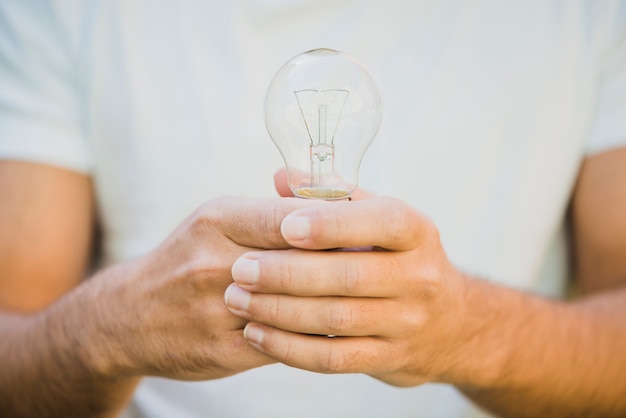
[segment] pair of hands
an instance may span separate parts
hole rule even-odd
[[[373,198],[348,202],[326,202],[279,198],[263,200],[223,198],[208,202],[192,215],[158,249],[124,269],[126,278],[110,288],[110,294],[126,321],[115,331],[119,347],[110,347],[109,354],[115,360],[107,365],[107,371],[137,375],[156,375],[189,380],[221,377],[277,361],[296,367],[323,373],[365,373],[393,385],[410,386],[433,380],[449,381],[469,332],[464,325],[466,280],[448,261],[440,243],[437,229],[429,220],[401,201],[388,198]],[[278,180],[277,188],[282,195],[287,194]]]

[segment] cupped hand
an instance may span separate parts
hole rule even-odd
[[[237,258],[253,249],[280,249],[289,247],[280,232],[281,221],[290,211],[319,203],[294,199],[256,199],[222,198],[207,202],[181,224],[163,244],[142,258],[116,267],[98,285],[98,307],[102,313],[101,327],[103,331],[100,356],[105,359],[103,367],[110,375],[154,375],[189,380],[218,378],[275,361],[251,347],[243,338],[242,329],[247,321],[232,315],[225,306],[223,296],[225,289],[232,281],[231,266]]]
[[[389,198],[374,198],[365,200],[318,205],[297,210],[286,216],[281,225],[282,236],[294,249],[249,252],[240,256],[231,270],[235,281],[226,291],[225,298],[231,312],[249,322],[245,328],[244,336],[260,353],[291,366],[323,373],[365,373],[393,385],[410,386],[429,381],[449,381],[455,379],[453,366],[472,332],[464,326],[465,294],[466,279],[449,262],[441,245],[436,227],[424,216],[401,201]],[[374,248],[370,251],[337,251],[333,248]]]

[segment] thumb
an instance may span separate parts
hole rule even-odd
[[[281,197],[293,197],[294,195],[288,185],[288,179],[287,172],[286,168],[283,168],[274,173],[274,182],[276,190]],[[361,188],[356,188],[351,196],[352,200],[363,200],[371,198],[377,197],[377,195],[371,192],[365,190]]]
[[[283,168],[274,173],[274,180],[275,188],[278,193],[281,197],[292,197],[294,196],[288,185],[287,169]]]

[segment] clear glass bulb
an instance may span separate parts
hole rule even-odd
[[[363,66],[347,54],[329,49],[315,49],[296,56],[282,66],[270,83],[265,100],[265,124],[270,135],[283,157],[288,171],[288,185],[295,196],[331,200],[349,198],[357,185],[359,168],[364,154],[377,133],[381,119],[381,101],[377,86]]]

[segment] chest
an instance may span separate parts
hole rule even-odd
[[[561,10],[556,2],[539,7],[450,2],[312,2],[268,10],[251,1],[225,4],[210,2],[193,8],[138,2],[122,9],[112,2],[103,7],[100,23],[93,28],[93,50],[88,67],[86,123],[96,160],[95,175],[103,213],[117,213],[107,220],[109,235],[114,242],[137,242],[132,249],[119,250],[119,254],[137,252],[157,241],[202,201],[221,194],[273,195],[272,173],[283,164],[263,125],[263,99],[272,74],[290,57],[307,49],[328,47],[348,52],[363,62],[378,83],[383,101],[383,124],[362,165],[361,185],[379,193],[398,196],[430,215],[440,227],[445,246],[455,261],[497,276],[510,274],[518,266],[535,265],[544,248],[532,249],[533,243],[545,241],[561,220],[584,147],[585,132],[592,116],[596,85],[591,40],[585,38],[585,12],[575,7]],[[484,266],[495,255],[508,267]]]

